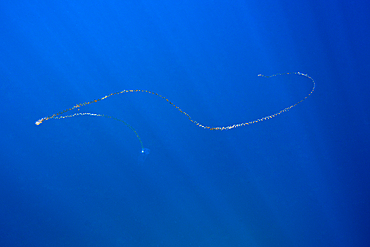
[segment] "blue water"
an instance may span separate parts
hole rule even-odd
[[[370,227],[369,139],[370,132],[369,95],[370,48],[370,9],[368,1],[142,1],[14,1],[0,2],[0,132],[0,246],[285,246],[368,246]],[[222,126],[254,120],[274,113],[300,100],[308,94],[312,87],[311,80],[293,75],[267,79],[256,76],[297,71],[309,74],[317,83],[316,90],[307,100],[282,115],[267,121],[227,131],[211,131],[200,128],[164,100],[156,96],[142,93],[130,93],[113,96],[103,101],[83,107],[78,111],[105,114],[123,120],[136,130],[148,152],[141,154],[142,147],[134,132],[121,122],[105,118],[85,116],[57,120],[51,119],[38,126],[33,124],[39,119],[115,92],[127,89],[147,89],[163,95],[201,124],[209,126]]]

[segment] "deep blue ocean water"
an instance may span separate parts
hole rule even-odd
[[[0,246],[312,246],[368,246],[370,239],[370,153],[369,74],[370,68],[370,9],[368,1],[174,1],[15,1],[0,2],[0,131]],[[113,116],[124,121],[136,130],[148,152],[141,154],[141,145],[133,130],[121,122],[101,117],[83,116],[56,120],[50,119],[37,126],[36,121],[79,104],[127,89],[150,90],[164,96],[204,126],[222,126],[251,121],[274,113],[304,98],[312,89],[312,82],[303,76],[289,75],[267,79],[256,76],[298,71],[309,74],[316,82],[316,90],[309,98],[288,112],[270,120],[226,131],[210,131],[198,127],[166,101],[156,96],[143,93],[120,94],[64,114],[87,112]]]

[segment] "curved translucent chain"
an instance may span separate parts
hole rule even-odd
[[[155,92],[151,91],[138,89],[130,90],[125,90],[109,94],[101,98],[86,102],[77,104],[72,107],[46,117],[40,119],[35,122],[36,125],[39,125],[45,121],[52,119],[60,119],[70,117],[86,115],[104,117],[113,119],[124,123],[135,132],[136,135],[138,136],[136,132],[132,127],[122,120],[109,116],[101,114],[87,113],[76,113],[71,115],[63,116],[62,114],[82,107],[88,105],[104,100],[112,96],[127,93],[146,93],[154,95],[166,101],[187,117],[191,122],[204,129],[213,130],[228,130],[257,123],[260,122],[271,119],[283,113],[288,111],[304,101],[314,92],[315,88],[315,81],[308,75],[303,73],[297,72],[290,73],[280,73],[268,76],[260,74],[257,76],[269,78],[284,75],[297,75],[305,77],[311,80],[313,85],[311,90],[304,98],[297,102],[271,115],[256,119],[248,122],[238,123],[226,126],[221,126],[215,127],[204,125],[193,119],[192,119],[190,115],[181,109],[165,97]],[[141,142],[140,138],[138,137],[140,141]]]

